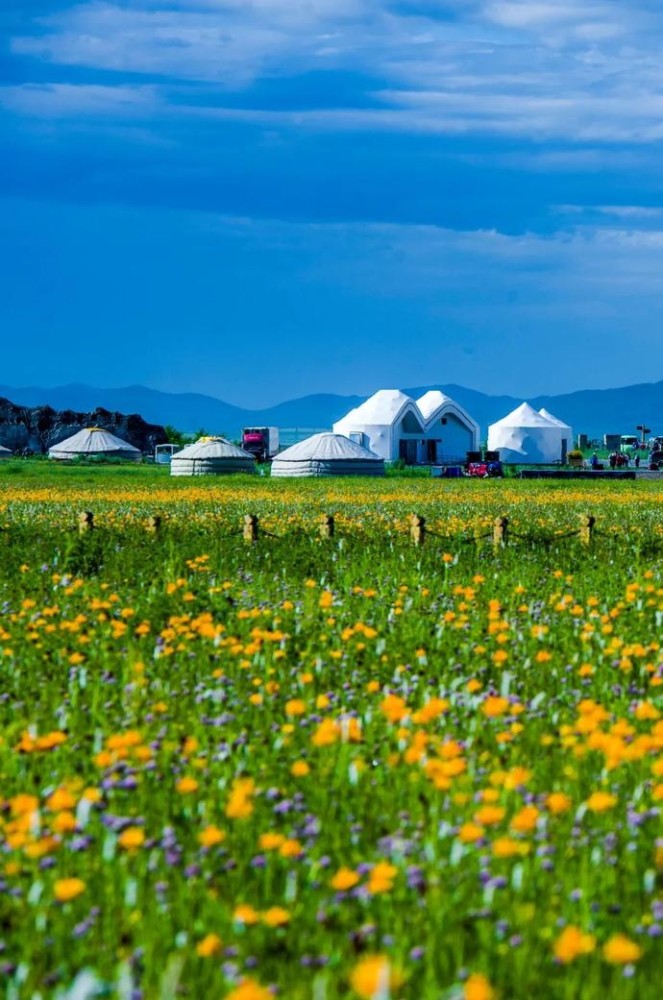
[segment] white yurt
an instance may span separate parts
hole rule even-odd
[[[489,427],[488,436],[488,450],[499,452],[501,461],[508,464],[549,464],[561,461],[563,455],[562,428],[537,412],[527,403],[523,403],[506,416]]]
[[[4,459],[8,459],[13,457],[13,453],[8,449],[0,445],[0,460]]]
[[[544,417],[556,425],[559,426],[562,432],[562,441],[565,442],[565,452],[564,459],[573,446],[573,434],[572,427],[552,414],[545,408],[541,408],[539,411],[540,415]]]
[[[253,473],[256,469],[255,457],[222,437],[207,436],[188,446],[173,455],[170,464],[171,476],[188,476],[239,473]]]
[[[305,477],[358,475],[359,476],[379,476],[385,473],[384,460],[379,456],[346,437],[335,433],[328,432],[317,434],[289,448],[275,457],[272,463],[271,472],[272,477]]]
[[[49,458],[63,460],[79,458],[118,458],[127,461],[141,462],[142,456],[140,450],[106,430],[98,427],[83,428],[71,437],[52,446],[48,451]]]

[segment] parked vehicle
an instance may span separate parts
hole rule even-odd
[[[259,462],[270,461],[279,451],[279,432],[277,427],[248,427],[243,429],[241,445],[244,450],[254,455]]]
[[[652,451],[649,457],[649,469],[653,471],[663,470],[663,449]]]

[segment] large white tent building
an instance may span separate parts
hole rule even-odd
[[[563,447],[565,448],[563,455],[563,460],[565,460],[568,453],[573,447],[573,432],[572,427],[555,416],[544,407],[539,410],[540,415],[543,416],[550,421],[560,427],[562,434]]]
[[[140,450],[106,430],[98,427],[92,427],[83,429],[72,436],[52,446],[48,452],[49,458],[63,460],[71,460],[77,458],[117,458],[127,461],[141,462],[142,456]]]
[[[188,446],[173,455],[170,464],[171,476],[188,476],[236,473],[254,473],[256,468],[256,461],[254,456],[221,437],[207,436]]]
[[[384,475],[384,460],[379,456],[346,437],[336,433],[319,433],[287,449],[275,457],[272,463],[271,472],[272,477],[310,477],[350,475],[373,476]]]
[[[563,429],[559,422],[554,423],[524,402],[505,417],[490,426],[488,433],[488,450],[499,452],[501,462],[509,464],[549,464],[562,461],[565,456],[565,448],[563,442]]]
[[[336,423],[333,428],[334,432],[345,436],[372,451],[386,461],[403,460],[408,464],[445,463],[464,461],[467,451],[475,450],[479,443],[479,425],[465,410],[451,398],[436,390],[428,392],[417,401],[398,390],[390,389],[379,391]]]

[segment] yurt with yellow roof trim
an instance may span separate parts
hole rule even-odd
[[[223,437],[208,436],[200,438],[197,442],[172,455],[170,466],[172,476],[187,476],[216,475],[238,473],[254,473],[256,469],[256,460],[252,454],[234,445]]]
[[[139,462],[143,459],[140,450],[116,436],[109,431],[99,427],[92,427],[82,429],[72,436],[52,446],[48,452],[49,458],[60,460],[113,458],[131,462]]]

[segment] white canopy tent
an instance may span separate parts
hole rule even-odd
[[[565,442],[565,451],[564,460],[573,447],[573,432],[572,427],[561,420],[548,411],[545,407],[539,410],[540,415],[544,417],[556,425],[559,426],[562,432],[562,441]]]
[[[48,452],[49,458],[61,460],[71,460],[77,458],[118,458],[127,461],[141,462],[142,456],[140,450],[106,430],[98,427],[83,428],[71,437],[52,446]]]
[[[210,475],[236,473],[253,473],[256,469],[256,462],[254,456],[221,437],[201,437],[197,442],[172,455],[170,466],[171,476],[180,476]]]
[[[379,456],[339,433],[318,433],[275,456],[270,472],[273,477],[304,477],[360,475],[365,476],[377,476],[384,475],[384,460]]]
[[[334,424],[333,430],[368,448],[388,462],[403,458],[408,464],[427,463],[439,463],[465,459],[465,453],[478,447],[479,425],[451,398],[436,390],[429,391],[416,401],[399,390],[392,389],[379,391]]]
[[[562,428],[537,412],[527,403],[523,403],[509,414],[489,427],[488,438],[488,450],[499,452],[501,461],[508,464],[549,464],[563,460]]]

